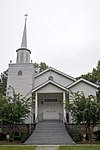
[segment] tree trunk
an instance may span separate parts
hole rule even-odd
[[[92,142],[92,133],[93,133],[90,125],[89,127],[88,125],[87,130],[88,135],[89,139],[89,142],[93,143]]]
[[[12,124],[7,125],[9,126],[8,130],[9,128],[8,133],[10,137],[10,140],[13,141],[14,141],[14,125]]]

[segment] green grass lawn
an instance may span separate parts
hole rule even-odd
[[[81,146],[61,146],[60,145],[59,150],[100,150],[100,146],[98,144],[97,146],[93,145],[87,146],[88,145],[83,146],[85,145]],[[35,146],[0,146],[0,150],[35,150]]]
[[[0,146],[0,150],[35,150],[35,147],[33,146]]]
[[[100,150],[100,146],[99,145],[95,146],[94,145],[88,146],[83,146],[85,145],[81,146],[60,146],[59,150]]]

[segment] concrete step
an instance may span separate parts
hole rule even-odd
[[[75,143],[69,135],[67,131],[66,130],[65,126],[62,122],[58,121],[42,121],[44,122],[40,122],[37,124],[35,129],[31,136],[29,137],[25,143],[26,144],[47,145],[53,145],[53,144],[57,145],[61,144],[59,145],[66,144],[73,144],[71,145],[75,144]]]

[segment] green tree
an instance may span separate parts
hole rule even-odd
[[[0,85],[0,95],[6,95],[6,91],[7,81],[8,74],[8,70],[4,71],[2,74],[1,72]]]
[[[97,84],[100,84],[100,60],[99,60],[95,69],[94,67],[91,73],[84,74],[77,78],[78,79],[82,77],[83,78]]]
[[[48,68],[48,67],[45,62],[40,62],[40,63],[39,65],[36,61],[34,64],[35,68],[35,73],[39,73],[43,71]]]
[[[89,141],[92,141],[92,138],[93,128],[96,124],[99,120],[100,122],[100,103],[97,102],[97,98],[96,97],[91,95],[87,97],[85,96],[83,92],[79,93],[81,92],[77,92],[75,93],[71,92],[71,97],[70,97],[73,102],[69,104],[70,103],[66,103],[66,108],[70,110],[68,111],[71,111],[73,119],[73,123],[74,122],[77,124],[85,123],[86,131],[87,134],[89,138]]]
[[[12,97],[8,96],[9,97],[5,96],[1,96],[0,99],[0,120],[2,123],[3,124],[7,124],[9,127],[9,133],[7,133],[11,136],[9,137],[14,137],[15,129],[14,131],[15,124],[19,124],[22,123],[20,124],[24,123],[25,118],[27,118],[30,111],[29,110],[30,108],[29,101],[30,103],[29,99],[27,99],[23,98],[20,94],[16,94],[13,90],[13,94]]]
[[[49,67],[45,64],[47,63],[41,62],[39,66],[40,72],[41,72],[48,68]]]

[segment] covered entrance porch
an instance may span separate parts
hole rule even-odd
[[[58,85],[56,82],[56,84],[52,81],[48,81],[45,85],[41,85],[43,86],[37,88],[32,92],[34,96],[35,106],[35,122],[38,122],[44,120],[59,120],[65,122],[66,122],[66,111],[65,106],[66,100],[68,96],[68,92],[67,92],[66,88],[63,87]]]
[[[39,114],[42,114],[43,120],[58,120],[59,118],[59,114],[63,114],[63,106],[62,108],[63,102],[63,94],[61,93],[38,93],[38,104],[37,104],[38,106],[38,116],[40,116]],[[37,118],[40,119],[42,118]]]

